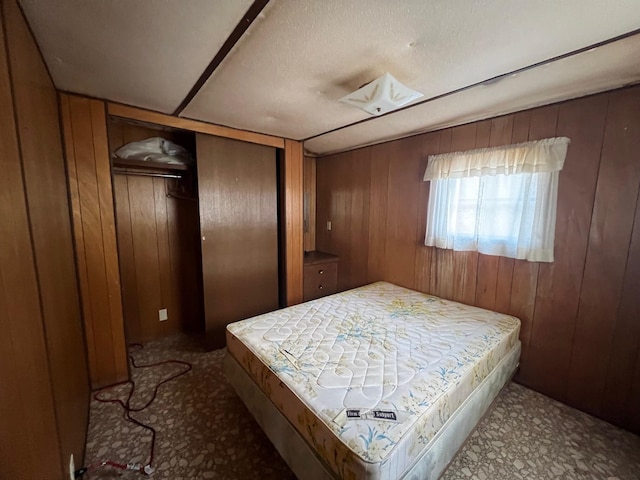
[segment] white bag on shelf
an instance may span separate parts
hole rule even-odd
[[[131,142],[117,149],[113,154],[117,157],[123,159],[154,162],[170,164],[181,164],[188,165],[192,163],[192,158],[188,151],[181,146],[160,137],[153,137],[141,141]]]

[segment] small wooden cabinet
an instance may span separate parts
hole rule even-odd
[[[338,260],[337,256],[321,252],[315,251],[305,253],[304,260],[304,292],[303,296],[304,302],[335,293],[337,290]]]

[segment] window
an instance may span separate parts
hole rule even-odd
[[[569,139],[562,137],[495,148],[430,156],[424,180],[431,181],[425,245],[462,251],[478,251],[482,253],[536,261],[553,262],[553,253],[559,173],[564,163]]]

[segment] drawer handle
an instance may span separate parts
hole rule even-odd
[[[318,287],[320,291],[321,290],[323,289],[323,285],[320,284]]]
[[[319,273],[321,276],[324,272],[324,270],[322,269],[321,270],[320,268]]]

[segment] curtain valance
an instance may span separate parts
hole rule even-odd
[[[517,144],[436,155],[430,155],[424,177],[425,181],[441,179],[447,179],[498,175],[502,174],[509,175],[523,173],[553,172],[562,170],[570,139],[566,137],[557,137]]]

